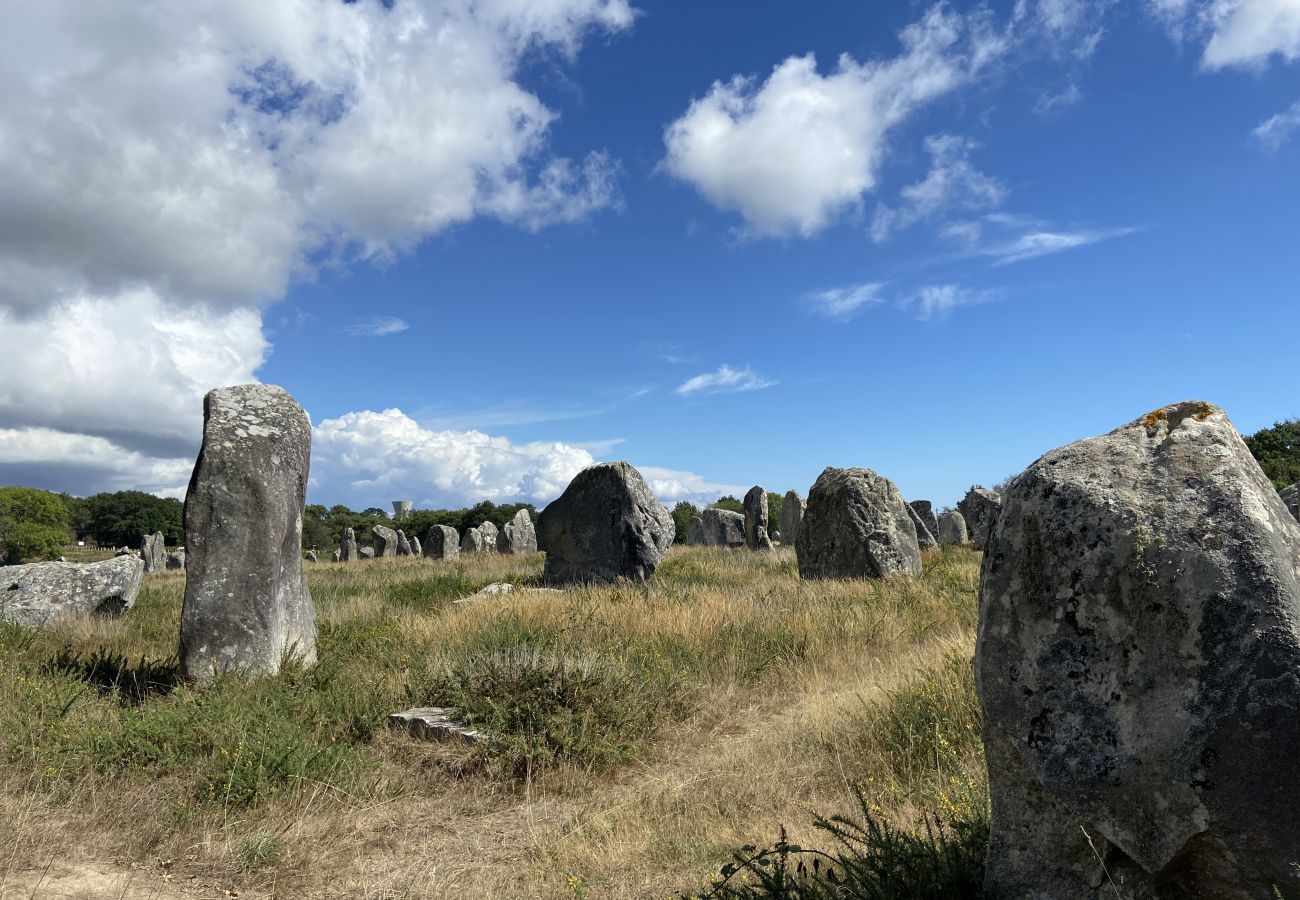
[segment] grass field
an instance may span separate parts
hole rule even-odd
[[[178,681],[175,662],[183,574],[148,575],[135,609],[120,620],[84,620],[39,633],[0,629],[0,896],[37,896],[71,872],[112,896],[243,896],[417,898],[647,898],[704,891],[738,847],[771,845],[783,824],[803,848],[828,848],[834,839],[811,825],[815,816],[868,811],[905,829],[917,829],[925,812],[955,823],[982,823],[988,803],[971,675],[979,554],[952,547],[926,555],[925,575],[911,582],[801,582],[790,548],[771,554],[675,547],[649,585],[515,593],[452,604],[489,582],[537,585],[542,556],[307,564],[320,619],[319,664],[261,680],[229,679],[201,692]],[[387,714],[414,705],[454,705],[496,739],[487,747],[426,743],[384,729]]]

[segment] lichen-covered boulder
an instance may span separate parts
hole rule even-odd
[[[375,558],[395,558],[398,554],[398,537],[396,532],[392,529],[382,525],[372,525],[372,543]]]
[[[746,547],[756,551],[769,551],[773,549],[768,532],[769,524],[769,512],[767,492],[762,486],[754,486],[747,493],[744,499],[744,530]]]
[[[396,532],[396,555],[400,557],[408,557],[412,555],[412,551],[410,542],[403,530],[399,529]]]
[[[993,805],[985,894],[990,897],[1264,900],[1300,896],[1300,606],[1300,529],[1222,411],[1208,403],[1188,402],[1162,408],[1110,433],[1049,452],[1012,481],[984,554],[975,668]]]
[[[121,615],[133,606],[139,590],[144,570],[143,560],[132,553],[93,563],[44,562],[0,567],[0,622],[31,629],[49,626],[65,619],[94,614],[113,616]]]
[[[806,507],[806,502],[796,491],[790,490],[784,495],[779,520],[779,527],[782,544],[793,544],[797,539]]]
[[[359,558],[359,552],[354,530],[351,526],[343,528],[339,551],[339,557],[340,561],[346,562],[355,560]]]
[[[1001,506],[1001,498],[994,492],[981,487],[973,487],[957,505],[966,522],[970,539],[977,549],[983,549],[998,517]]]
[[[928,500],[917,500],[915,501],[910,501],[909,505],[924,524],[931,535],[937,538],[939,534],[938,520],[933,510],[932,502]]]
[[[445,525],[433,525],[426,533],[423,546],[426,557],[434,559],[442,559],[459,558],[459,536],[455,528]]]
[[[708,546],[720,546],[733,548],[746,546],[743,515],[734,511],[710,507],[703,510],[701,516],[704,535],[704,544]]]
[[[505,554],[529,554],[537,552],[537,539],[535,527],[527,509],[519,509],[512,520],[505,525],[498,536],[497,547],[499,552]]]
[[[160,530],[143,536],[140,552],[140,557],[143,562],[145,573],[161,571],[165,568],[167,550],[165,548],[164,537]]]
[[[948,509],[938,519],[939,531],[938,540],[943,545],[966,545],[969,541],[969,536],[965,519],[960,512],[954,509]]]
[[[892,481],[866,468],[828,468],[821,473],[810,492],[804,517],[795,545],[800,575],[804,578],[885,578],[920,574],[922,570],[921,552],[909,509]]]
[[[1296,520],[1300,520],[1300,482],[1283,489],[1279,492],[1280,498]]]
[[[675,538],[675,526],[671,515],[658,501],[640,473],[625,461],[597,464],[579,472],[560,496],[542,511],[537,528],[540,547],[547,552],[543,578],[552,583],[610,582],[621,578],[639,582],[650,578]]]
[[[181,619],[180,661],[188,676],[203,684],[222,672],[275,673],[288,655],[308,664],[314,662],[316,653],[315,609],[303,572],[301,533],[311,445],[311,424],[306,413],[283,388],[255,384],[216,389],[205,396],[203,441],[189,485],[184,508],[187,581]]]
[[[915,528],[918,544],[922,551],[938,547],[938,542],[914,507],[910,504],[905,504],[906,508]]]

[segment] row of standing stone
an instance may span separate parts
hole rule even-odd
[[[339,548],[332,553],[333,562],[348,562],[363,559],[407,557],[427,557],[433,559],[454,559],[462,554],[491,553],[518,555],[536,553],[538,548],[536,530],[528,511],[522,508],[501,530],[488,520],[468,530],[460,537],[455,528],[445,525],[434,525],[427,531],[423,542],[416,536],[408,537],[402,529],[395,530],[382,525],[372,526],[372,547],[358,546],[354,528],[344,528]],[[317,562],[315,552],[309,551],[306,555],[308,561]]]

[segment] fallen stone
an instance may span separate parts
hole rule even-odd
[[[834,578],[882,578],[917,575],[922,571],[920,548],[909,509],[892,481],[866,468],[828,468],[821,473],[810,492],[796,547],[800,576],[809,579]]]
[[[734,548],[746,546],[743,515],[733,511],[710,507],[703,510],[701,518],[706,546],[721,546]]]
[[[130,609],[136,600],[144,572],[142,559],[130,554],[92,563],[44,562],[0,567],[0,621],[29,629],[45,627],[67,619],[90,615],[118,616]]]
[[[463,741],[471,744],[490,740],[488,735],[470,728],[457,719],[460,711],[453,707],[422,707],[391,714],[387,720],[390,728],[407,732],[413,737],[426,740],[447,741]]]
[[[1051,451],[1013,480],[984,552],[975,668],[993,805],[985,896],[1050,898],[1219,898],[1237,900],[1300,896],[1300,581],[1300,529],[1223,412],[1210,404],[1189,401],[1160,409],[1116,430]]]
[[[187,580],[181,619],[180,659],[185,674],[202,684],[225,672],[275,673],[289,655],[308,665],[316,660],[315,608],[303,574],[301,531],[311,446],[311,423],[305,411],[281,387],[255,384],[215,389],[205,396],[203,441],[185,499],[184,516]]]

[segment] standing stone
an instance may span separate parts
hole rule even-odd
[[[926,527],[932,536],[937,537],[939,533],[939,528],[937,518],[934,512],[931,501],[927,500],[909,501],[909,506],[914,510]]]
[[[959,511],[950,508],[939,517],[939,542],[944,545],[963,545],[968,543],[969,539],[966,521]]]
[[[687,538],[686,542],[688,546],[702,546],[707,543],[706,538],[703,520],[700,515],[694,515],[691,519],[688,529]]]
[[[537,542],[536,531],[530,515],[527,509],[519,509],[511,521],[506,523],[498,538],[498,551],[507,554],[528,554],[537,552]]]
[[[459,557],[459,537],[455,528],[445,525],[434,525],[427,531],[424,542],[425,555],[433,559],[453,559]]]
[[[348,562],[359,558],[359,554],[354,529],[351,527],[345,527],[343,531],[339,551],[339,561]]]
[[[481,552],[488,553],[496,553],[498,548],[499,531],[495,523],[489,521],[485,521],[478,526],[478,530],[481,536]]]
[[[675,528],[671,514],[659,503],[639,472],[625,461],[593,465],[579,472],[560,497],[543,509],[538,525],[539,546],[547,552],[543,577],[551,583],[611,581],[621,578],[640,582],[650,578],[673,541]]]
[[[160,571],[164,569],[166,557],[166,553],[163,534],[159,531],[143,536],[140,554],[146,573]]]
[[[742,547],[746,545],[743,515],[733,511],[711,507],[703,510],[702,517],[705,545],[709,546]]]
[[[983,549],[997,519],[1001,506],[1001,499],[996,493],[981,487],[972,487],[958,504],[958,508],[966,521],[970,538],[976,548]]]
[[[423,550],[421,542],[417,536],[412,535],[409,540],[411,556],[416,557],[423,557]]]
[[[186,556],[184,550],[179,550],[167,554],[166,560],[164,566],[166,570],[183,570],[185,567]]]
[[[363,546],[358,549],[358,559],[375,559],[375,551],[373,547]]]
[[[396,531],[382,525],[373,525],[372,534],[373,553],[376,558],[395,558],[398,554],[398,540]]]
[[[1300,525],[1293,519],[1221,409],[1188,401],[1163,408],[1101,437],[1085,439],[1046,454],[1012,482],[983,557],[976,659],[992,805],[986,897],[1078,898],[1223,898],[1237,900],[1300,896],[1300,610]]]
[[[332,553],[332,562],[338,563],[342,561],[342,553],[340,549],[335,549]]]
[[[412,555],[412,551],[410,543],[403,530],[400,529],[396,531],[396,555],[400,557],[408,557]]]
[[[783,539],[780,531],[775,531],[771,533],[770,537],[773,542],[781,543]]]
[[[308,550],[305,554],[305,560],[314,563],[318,562],[318,556],[315,550]]]
[[[915,529],[920,550],[935,549],[938,545],[937,540],[929,530],[917,511],[909,504],[905,504]]]
[[[800,575],[804,578],[885,578],[920,574],[922,569],[921,555],[915,528],[907,506],[893,481],[865,468],[828,468],[821,473],[810,492],[796,547]]]
[[[256,384],[216,389],[205,396],[203,441],[188,489],[184,509],[187,581],[181,620],[181,663],[188,676],[204,684],[221,672],[275,673],[288,654],[309,665],[316,660],[315,608],[303,575],[301,532],[311,444],[311,424],[305,411],[280,387]]]
[[[467,529],[461,539],[459,547],[459,551],[461,555],[481,553],[484,551],[483,540],[483,535],[477,526]]]
[[[1296,519],[1300,521],[1300,482],[1283,489],[1279,492],[1280,497],[1287,508]]]
[[[769,551],[773,550],[768,530],[769,522],[767,493],[762,486],[754,486],[747,493],[744,499],[744,530],[746,546],[755,551]]]
[[[782,504],[779,525],[782,544],[794,544],[800,530],[806,507],[806,502],[796,491],[790,490],[784,496]]]
[[[0,567],[0,622],[31,629],[49,626],[66,619],[94,614],[112,616],[121,615],[133,606],[140,587],[144,570],[143,561],[132,553],[93,563],[44,562]]]

